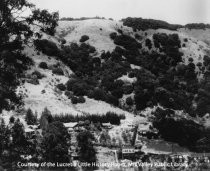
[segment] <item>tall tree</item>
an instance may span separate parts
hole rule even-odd
[[[28,125],[33,125],[37,123],[37,118],[35,114],[34,114],[30,108],[29,108],[26,113],[25,119]]]
[[[53,35],[55,31],[59,17],[58,13],[54,13],[50,14],[47,10],[36,9],[34,5],[28,2],[28,0],[1,0],[0,3],[0,113],[2,109],[10,109],[16,105],[21,105],[21,98],[16,95],[15,90],[17,86],[20,82],[19,78],[21,74],[33,62],[21,52],[25,44],[33,37],[41,37],[41,31]],[[27,16],[23,15],[24,11],[27,11],[31,14]],[[33,25],[35,25],[37,29],[33,29]]]
[[[4,120],[2,118],[0,121],[0,159],[2,156],[2,154],[4,150],[8,149],[9,140],[10,132],[8,128],[5,124]]]
[[[68,151],[70,139],[70,135],[69,135],[67,130],[61,122],[53,122],[51,123],[50,123],[45,132],[41,143],[41,147],[42,157],[44,161],[57,162],[68,162],[69,160],[68,155]]]
[[[79,151],[79,160],[82,162],[87,162],[89,163],[96,162],[96,150],[94,149],[92,141],[94,140],[94,136],[88,131],[86,130],[81,132],[77,135],[77,139]]]

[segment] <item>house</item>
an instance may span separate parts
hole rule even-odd
[[[27,138],[31,139],[35,134],[35,130],[28,127],[26,129],[25,127],[25,132],[26,138]]]
[[[66,127],[69,133],[73,132],[74,130],[78,125],[78,123],[76,122],[72,122],[68,123],[64,123],[64,127]]]
[[[113,125],[109,123],[102,123],[102,127],[106,128],[104,129],[109,129],[113,128]]]
[[[137,157],[140,151],[141,153],[140,149],[138,149],[132,146],[124,146],[122,149],[122,159],[128,159],[133,161],[136,157],[136,155]]]

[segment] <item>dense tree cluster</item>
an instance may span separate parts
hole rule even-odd
[[[60,21],[79,21],[91,19],[105,19],[105,17],[101,17],[97,16],[95,17],[83,17],[79,18],[65,17],[61,18]]]
[[[79,160],[82,162],[87,162],[89,163],[96,162],[97,158],[96,160],[96,151],[94,147],[93,146],[92,140],[93,142],[95,138],[94,138],[93,134],[92,134],[88,131],[86,130],[81,132],[77,135],[78,148],[79,154]]]
[[[183,27],[190,29],[204,29],[202,30],[209,29],[210,28],[210,24],[198,23],[189,23],[191,24],[187,24]]]
[[[124,25],[130,27],[131,27],[135,30],[142,30],[144,31],[150,29],[155,29],[155,30],[160,28],[165,29],[172,30],[176,30],[181,27],[183,26],[179,25],[170,24],[164,21],[151,19],[135,18],[127,17],[129,18],[126,18],[122,20]]]
[[[157,108],[157,110],[153,113],[154,117],[153,126],[158,129],[159,132],[162,137],[163,138],[168,141],[175,142],[179,143],[182,147],[183,146],[187,147],[194,151],[200,150],[196,148],[201,147],[201,140],[205,138],[205,143],[208,138],[209,140],[209,135],[207,134],[208,130],[201,125],[197,123],[192,120],[187,119],[183,117],[179,118],[181,116],[176,116],[174,111],[169,109],[163,110],[165,109]],[[208,143],[204,145],[206,146],[201,148],[207,152],[210,148],[209,144]]]
[[[120,120],[125,119],[125,116],[122,114],[120,115],[113,112],[108,112],[104,115],[93,114],[79,115],[73,115],[69,114],[63,115],[55,115],[53,116],[53,120],[58,121],[65,123],[70,122],[74,122],[85,121],[87,120],[94,123],[110,123],[114,125],[118,125],[120,124]]]

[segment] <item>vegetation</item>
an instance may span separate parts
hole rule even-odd
[[[79,154],[79,158],[80,162],[87,162],[89,163],[96,162],[96,150],[94,149],[92,141],[96,140],[95,139],[94,136],[90,132],[86,130],[87,131],[84,131],[80,132],[77,136],[78,148]]]
[[[110,123],[114,125],[119,125],[121,119],[125,119],[125,116],[123,115],[119,115],[115,113],[111,112],[109,112],[104,115],[99,115],[95,114],[89,115],[91,114],[81,115],[77,115],[77,116],[69,114],[63,115],[53,115],[53,120],[59,121],[65,123],[69,122],[73,122],[86,121],[87,120],[91,122],[98,123]]]
[[[64,91],[66,90],[66,86],[62,83],[60,84],[59,84],[56,86],[59,90]]]
[[[44,69],[48,69],[48,66],[46,62],[41,62],[39,65],[40,68]]]
[[[210,28],[210,24],[198,23],[189,23],[191,24],[186,24],[184,27],[188,29],[204,29],[202,30],[209,29]]]
[[[33,113],[31,109],[29,108],[26,112],[26,114],[25,119],[27,124],[29,125],[33,125],[37,124],[37,116]]]
[[[176,142],[183,146],[187,147],[194,151],[196,151],[197,142],[205,137],[206,137],[206,131],[203,126],[198,124],[192,120],[184,118],[184,117],[179,118],[179,117],[175,115],[175,112],[169,109],[165,110],[159,108],[152,114],[156,117],[155,118],[153,122],[153,126],[158,129],[162,137],[163,138],[168,141]],[[209,148],[207,144],[206,145],[206,150]]]
[[[56,56],[59,52],[59,50],[56,44],[53,42],[46,39],[41,39],[43,40],[36,39],[35,41],[34,39],[34,44],[37,50],[40,51],[49,56]]]
[[[129,17],[125,19],[122,19],[124,25],[130,27],[131,27],[135,30],[142,30],[144,31],[150,29],[155,29],[155,30],[160,28],[165,29],[172,30],[176,30],[181,27],[184,27],[180,25],[176,25],[170,24],[164,21],[151,19],[135,18],[131,18]]]
[[[32,64],[32,60],[22,53],[21,51],[23,48],[24,43],[27,43],[29,38],[36,37],[40,38],[41,36],[39,32],[40,30],[49,34],[53,35],[55,32],[55,28],[57,25],[58,17],[58,13],[54,13],[50,14],[47,10],[42,10],[36,9],[34,5],[30,3],[26,0],[6,1],[5,0],[1,2],[0,14],[1,12],[0,23],[0,60],[5,64],[0,66],[0,113],[2,109],[10,109],[16,105],[21,105],[21,98],[16,95],[15,91],[16,87],[20,84],[19,79],[20,75]],[[22,12],[26,10],[31,11],[31,16],[25,16],[23,20],[22,16]],[[36,25],[38,29],[33,33],[31,25]],[[10,39],[12,35],[14,39]]]
[[[62,75],[60,76],[64,75],[64,73],[62,69],[60,68],[53,68],[52,73],[58,75]]]
[[[61,122],[56,121],[49,124],[43,135],[43,137],[41,141],[41,153],[43,161],[54,162],[69,162],[68,153],[69,143],[70,139],[70,135],[69,135],[67,130]]]
[[[89,40],[89,36],[85,35],[83,35],[80,40],[81,44],[82,43],[86,41]]]
[[[84,17],[78,18],[64,17],[59,20],[61,21],[79,21],[91,19],[106,19],[103,17],[95,16],[97,17]]]

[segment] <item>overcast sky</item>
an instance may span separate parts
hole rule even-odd
[[[74,17],[72,18],[81,17],[91,17],[98,16],[108,18],[112,18],[117,20],[128,17],[135,17],[150,18],[164,20],[170,23],[184,24],[188,23],[197,22],[210,23],[210,0],[30,0],[34,3],[40,8],[45,9],[52,11],[59,11],[60,17]]]

